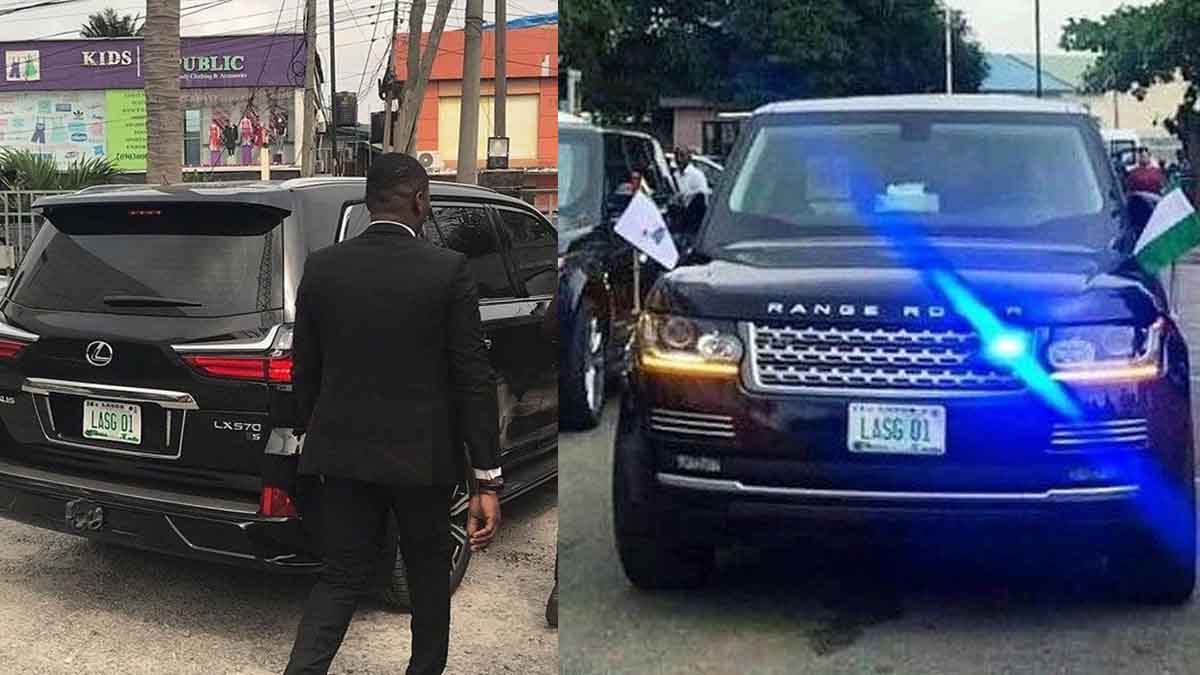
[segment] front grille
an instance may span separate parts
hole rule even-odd
[[[706,414],[655,408],[651,411],[650,424],[651,430],[684,437],[734,438],[735,434],[732,417],[724,415]]]
[[[1129,418],[1114,420],[1055,424],[1052,432],[1051,443],[1051,451],[1060,452],[1080,452],[1118,448],[1144,448],[1148,446],[1149,433],[1147,420],[1143,418]]]
[[[907,328],[814,326],[754,323],[749,326],[751,370],[754,385],[762,390],[797,391],[826,388],[987,391],[1020,389],[1020,382],[1008,372],[992,367],[979,356],[980,344],[978,336],[969,331],[945,329],[912,330]]]

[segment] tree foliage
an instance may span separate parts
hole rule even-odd
[[[1138,96],[1147,87],[1181,78],[1187,86],[1174,116],[1165,122],[1166,129],[1180,138],[1193,166],[1200,166],[1200,29],[1200,3],[1196,0],[1160,0],[1154,4],[1138,7],[1122,7],[1098,20],[1070,19],[1064,29],[1061,45],[1064,49],[1099,53],[1098,58],[1084,75],[1085,86],[1092,94],[1110,91],[1131,92]]]
[[[564,67],[583,71],[584,107],[603,115],[640,118],[657,108],[661,96],[693,96],[747,108],[783,98],[934,92],[944,90],[944,8],[938,0],[625,0],[590,0],[563,4],[560,43]],[[987,71],[982,51],[960,13],[954,15],[955,88],[959,91],[977,91]]]
[[[102,156],[86,157],[74,160],[64,170],[60,170],[54,159],[46,155],[33,153],[28,150],[9,148],[0,148],[0,183],[8,190],[76,190],[90,186],[108,183],[118,172],[108,159]]]
[[[109,38],[141,36],[143,32],[142,15],[119,15],[114,8],[107,8],[102,11],[90,14],[81,29],[81,36],[87,38]]]

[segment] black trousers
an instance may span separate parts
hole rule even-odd
[[[407,675],[436,675],[442,673],[447,661],[450,614],[449,559],[450,554],[449,515],[450,487],[388,486],[328,477],[322,487],[321,526],[324,543],[325,567],[308,600],[285,675],[326,674],[361,599],[372,591],[378,572],[386,521],[389,512],[395,514],[399,535],[399,552],[405,564],[412,603],[412,650]]]

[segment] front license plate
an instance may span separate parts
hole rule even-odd
[[[925,455],[943,455],[945,451],[946,414],[944,407],[892,404],[850,403],[849,408],[847,441],[850,452],[867,453]]]
[[[140,444],[142,431],[140,406],[121,402],[84,400],[82,434],[84,438],[116,442],[136,445]]]

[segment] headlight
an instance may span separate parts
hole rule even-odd
[[[729,322],[703,320],[671,315],[645,313],[640,317],[639,334],[641,366],[648,371],[684,375],[726,377],[736,376],[743,353],[742,342]]]
[[[1097,382],[1151,379],[1160,376],[1162,340],[1165,325],[1161,319],[1147,327],[1120,325],[1078,326],[1051,329],[1045,353],[1046,358],[1056,380],[1071,382]]]

